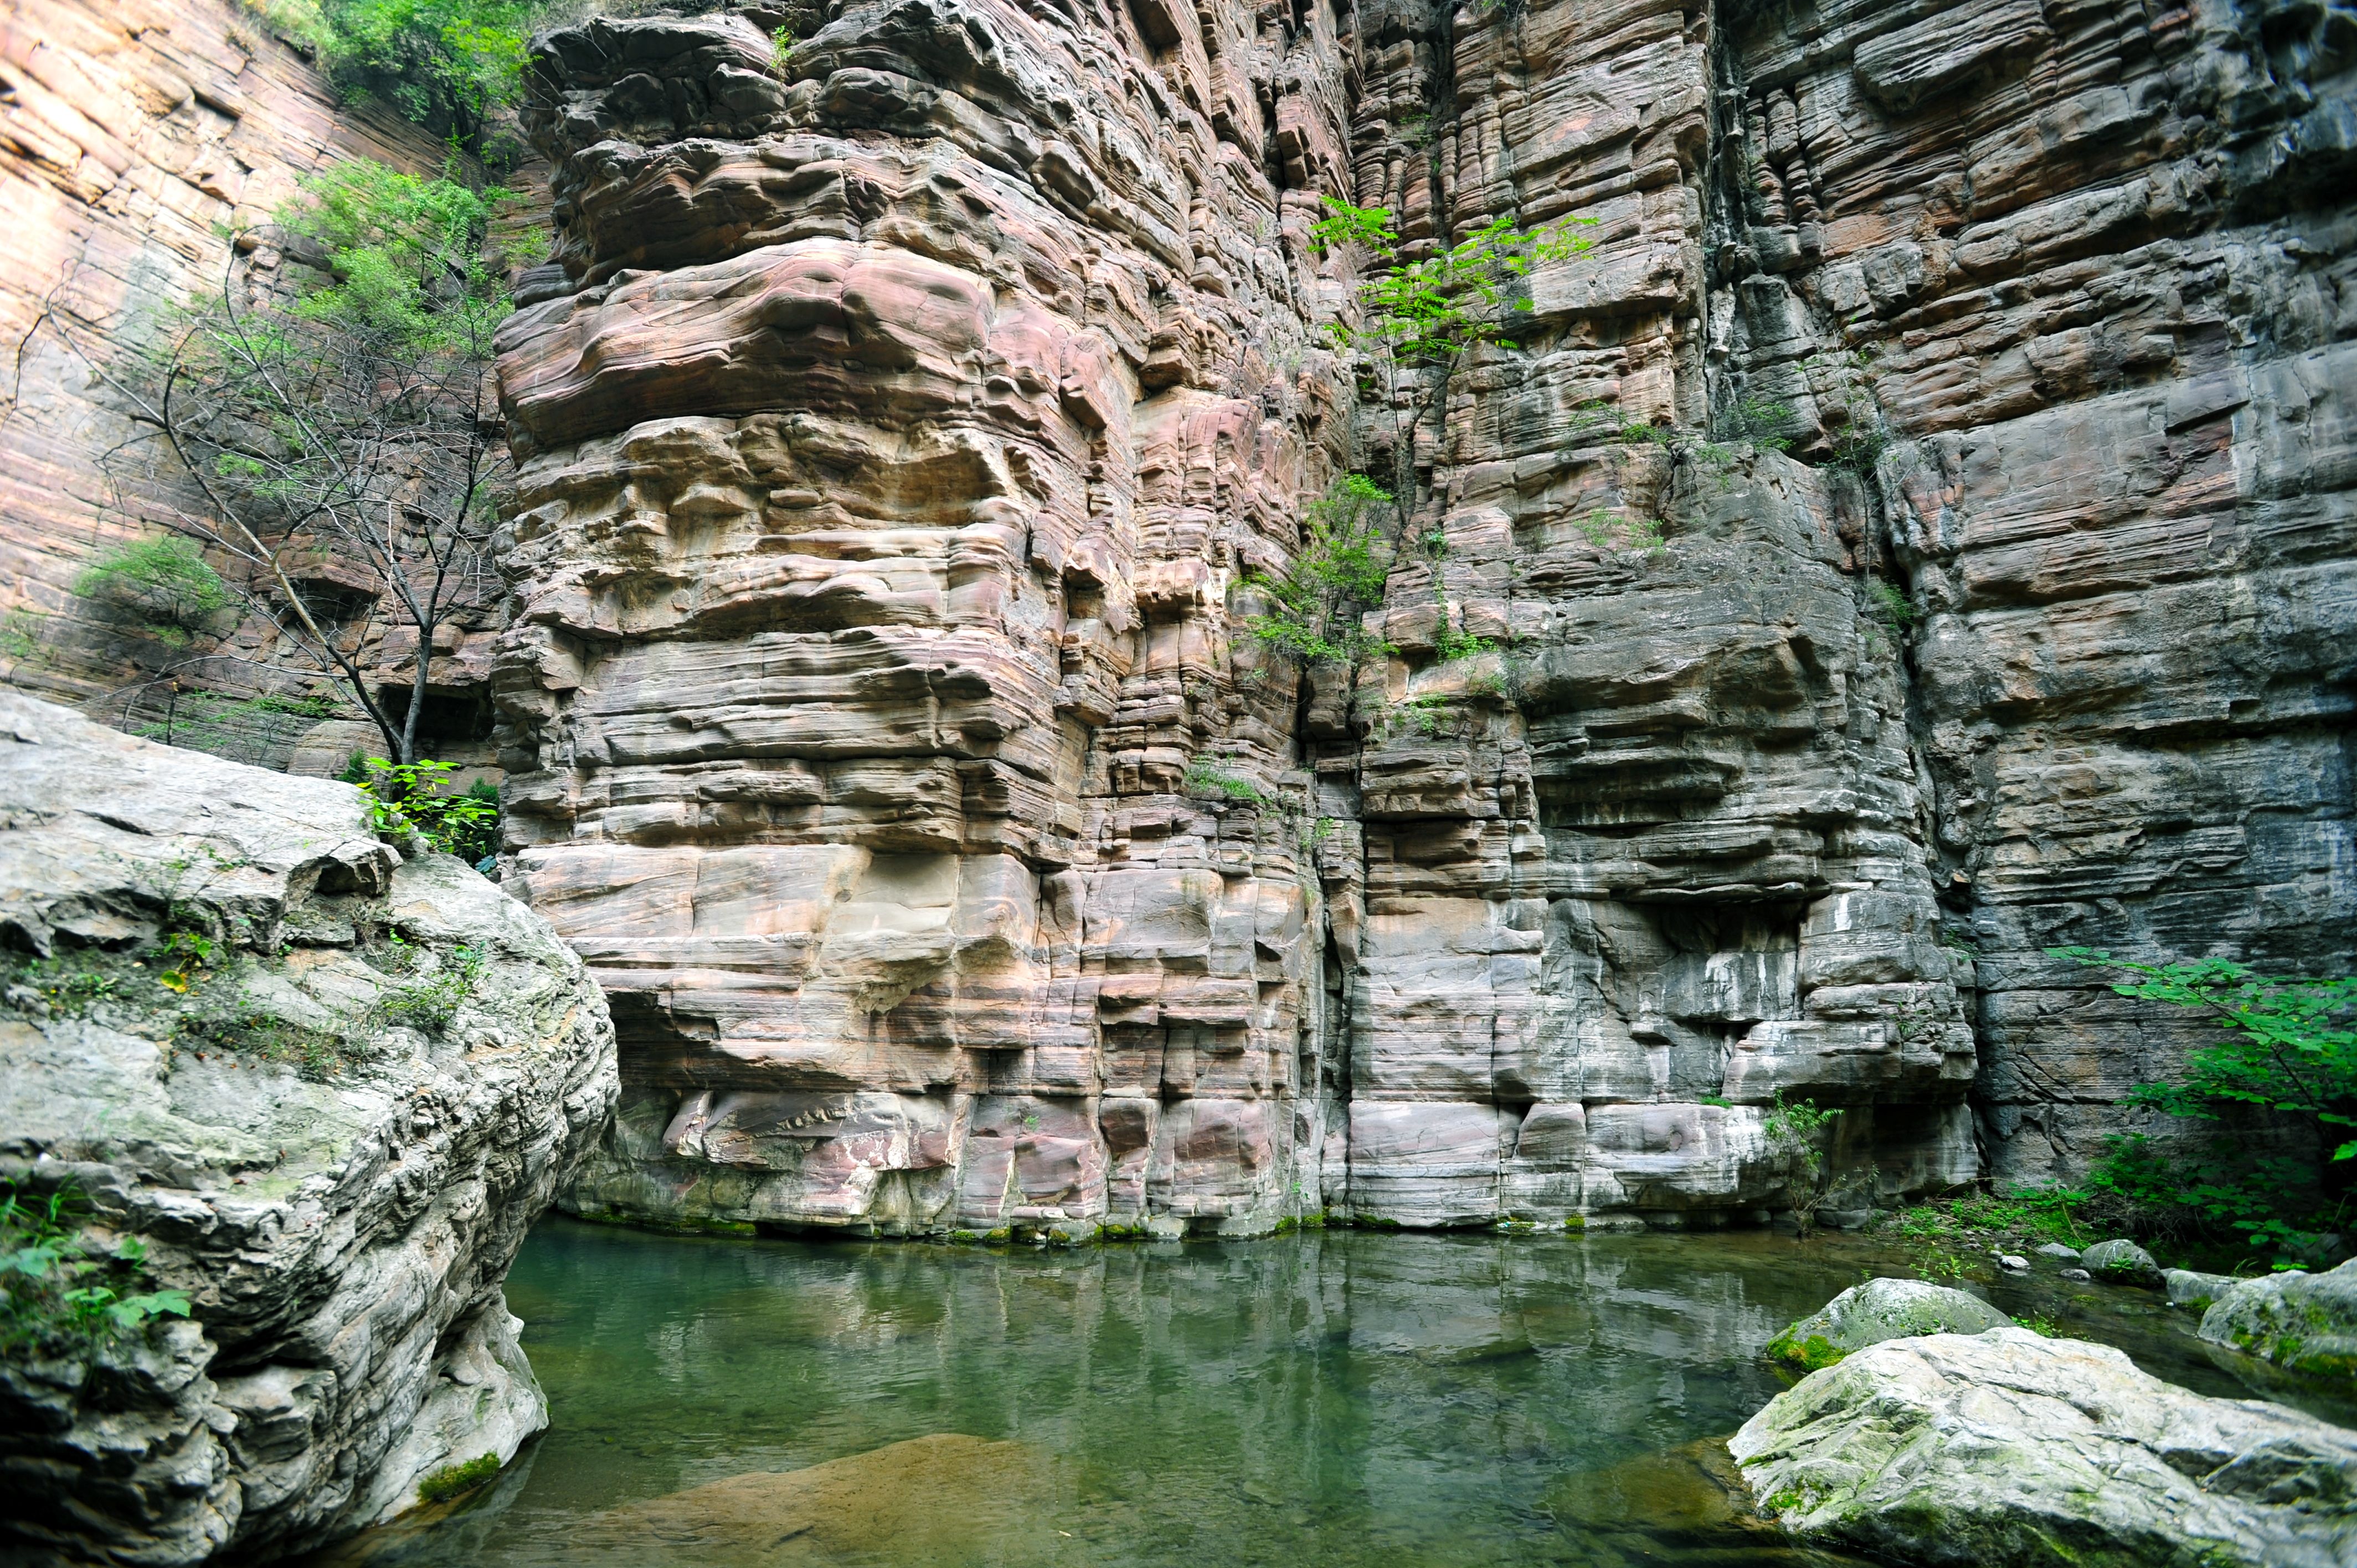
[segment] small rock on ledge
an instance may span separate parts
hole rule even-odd
[[[1842,1543],[1896,1562],[1981,1568],[2341,1568],[2357,1558],[2357,1435],[2276,1404],[2206,1398],[2146,1375],[2111,1348],[2002,1326],[1976,1336],[1943,1335],[1885,1341],[1804,1379],[1747,1422],[1729,1445],[1760,1507],[1795,1535]]]
[[[546,1416],[500,1287],[522,1238],[603,1127],[617,1092],[612,1028],[602,995],[544,922],[453,857],[402,858],[373,837],[361,793],[125,737],[53,706],[0,692],[0,958],[13,980],[0,1004],[0,1176],[32,1195],[78,1194],[87,1243],[107,1253],[132,1237],[146,1247],[146,1287],[185,1291],[194,1314],[91,1345],[62,1325],[0,1368],[0,1561],[259,1563],[311,1548],[414,1505],[421,1477],[490,1452],[504,1462]]]

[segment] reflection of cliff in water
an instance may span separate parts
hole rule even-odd
[[[1892,1257],[1867,1242],[1768,1235],[1534,1237],[1308,1232],[1271,1240],[1049,1251],[682,1240],[550,1221],[534,1237],[508,1284],[552,1404],[553,1427],[521,1465],[446,1518],[363,1538],[335,1563],[380,1568],[463,1561],[493,1568],[739,1563],[1211,1565],[1388,1564],[1822,1563],[1761,1535],[1728,1468],[1722,1440],[1783,1386],[1760,1353],[1771,1335]],[[2001,1285],[1997,1305],[2122,1345],[2152,1371],[2215,1395],[2245,1391],[2211,1364],[2183,1323],[2140,1294],[2042,1280]]]

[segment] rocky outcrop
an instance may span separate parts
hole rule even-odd
[[[2120,1351],[2079,1341],[2045,1339],[2024,1328],[2000,1327],[1975,1336],[1946,1335],[1887,1341],[1811,1375],[1749,1420],[1729,1444],[1760,1507],[1792,1532],[1910,1563],[2010,1568],[2061,1563],[2158,1568],[2227,1563],[2277,1568],[2330,1568],[2357,1553],[2357,1444],[2346,1431],[2275,1404],[2205,1398],[2138,1372]]]
[[[94,1249],[141,1240],[152,1283],[185,1292],[193,1314],[111,1339],[50,1333],[0,1367],[0,1534],[25,1561],[195,1563],[215,1553],[253,1563],[304,1550],[414,1505],[421,1477],[490,1451],[504,1461],[546,1416],[500,1288],[518,1245],[605,1122],[614,1094],[611,1033],[602,999],[545,924],[449,856],[401,856],[372,834],[363,798],[346,786],[280,776],[121,736],[50,705],[0,694],[0,932],[10,971],[0,1018],[0,1175],[27,1198],[67,1193]]]
[[[2056,941],[2331,968],[2355,946],[2346,757],[2353,525],[2341,392],[2348,246],[2335,90],[2352,63],[2338,13],[2077,13],[1862,1],[1793,16],[1750,6],[1135,5],[1075,10],[1048,0],[851,0],[821,25],[779,7],[587,24],[535,45],[529,128],[556,165],[557,250],[502,341],[524,496],[507,557],[516,604],[496,661],[514,883],[582,950],[616,998],[626,1100],[579,1206],[641,1218],[904,1230],[1265,1226],[1322,1208],[1418,1225],[1621,1212],[1669,1221],[1760,1214],[1785,1196],[1765,1116],[1778,1095],[1836,1106],[1841,1208],[1974,1176],[2074,1173],[2126,1089],[2201,1039],[2041,956]],[[1351,309],[1352,262],[1308,242],[1322,196],[1390,208],[1411,256],[1493,219],[1594,218],[1594,251],[1529,276],[1509,337],[1381,402],[1319,331]],[[1304,674],[1253,642],[1251,575],[1295,559],[1304,505],[1342,472],[1416,473],[1369,666]]]
[[[1962,1291],[1914,1280],[1877,1278],[1846,1290],[1819,1311],[1792,1324],[1768,1344],[1766,1353],[1772,1359],[1812,1369],[1832,1365],[1851,1354],[1885,1340],[1934,1334],[1976,1335],[1990,1328],[2009,1326],[2013,1320],[1983,1299]]]
[[[2324,1380],[2357,1393],[2357,1261],[2321,1273],[2288,1272],[2254,1279],[2219,1283],[2199,1326],[2201,1338],[2255,1355],[2286,1370]],[[2172,1277],[2171,1301],[2179,1294]]]

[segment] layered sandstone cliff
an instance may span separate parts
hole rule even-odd
[[[1782,1182],[1762,1125],[1777,1095],[1836,1104],[1845,1190],[1858,1199],[1996,1174],[2071,1173],[2189,1039],[2040,956],[2056,941],[2322,968],[2351,961],[2352,365],[2352,19],[2335,8],[1660,5],[852,0],[587,24],[536,44],[530,129],[556,166],[557,250],[504,335],[502,371],[524,492],[507,556],[515,601],[497,659],[513,882],[578,947],[612,995],[627,1084],[618,1126],[573,1199],[583,1210],[688,1222],[928,1229],[1265,1228],[1323,1208],[1402,1222],[1757,1212]],[[1245,636],[1246,575],[1292,559],[1305,502],[1346,470],[1393,471],[1399,426],[1318,331],[1351,306],[1351,263],[1308,242],[1324,194],[1391,207],[1413,245],[1494,219],[1594,218],[1592,253],[1538,270],[1502,346],[1415,390],[1417,490],[1376,629],[1397,655],[1313,683]]]

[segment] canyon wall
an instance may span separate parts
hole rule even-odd
[[[505,553],[514,599],[494,660],[512,882],[580,950],[612,997],[625,1085],[617,1125],[571,1200],[581,1211],[695,1225],[934,1230],[1261,1230],[1325,1210],[1414,1225],[1612,1214],[1707,1223],[1782,1200],[1766,1122],[1779,1096],[1838,1107],[1836,1207],[1965,1180],[2074,1174],[2131,1118],[2116,1101],[2201,1038],[2042,955],[2056,942],[2346,972],[2357,937],[2350,818],[2353,369],[2352,16],[2336,6],[1764,5],[1389,0],[849,0],[583,25],[535,43],[526,127],[554,164],[557,249],[503,334],[502,378],[523,490]],[[1531,274],[1501,342],[1385,393],[1321,329],[1352,315],[1356,262],[1310,242],[1323,196],[1391,209],[1410,256],[1494,220],[1591,219],[1592,250]],[[1254,573],[1281,571],[1304,547],[1304,507],[1341,474],[1415,472],[1369,664],[1301,671],[1249,636]]]
[[[12,348],[0,381],[0,663],[9,685],[84,706],[97,718],[199,747],[284,768],[317,713],[257,710],[251,698],[336,695],[258,619],[217,638],[161,637],[131,616],[74,592],[92,560],[202,508],[202,499],[107,377],[136,382],[135,359],[168,343],[191,301],[220,292],[232,259],[232,233],[244,231],[242,281],[265,289],[314,275],[268,243],[268,225],[305,177],[356,156],[425,174],[441,171],[450,149],[380,102],[339,100],[322,71],[250,9],[222,0],[15,0],[0,16],[0,207],[11,219],[0,237],[0,334]],[[435,754],[459,757],[482,709],[494,627],[447,626],[433,668]],[[298,564],[297,579],[320,590],[320,613],[344,600],[354,618],[344,629],[379,687],[408,688],[416,639],[365,613],[374,585],[346,563]],[[338,724],[314,740],[312,772],[339,769],[357,744],[382,750],[371,725]],[[522,217],[537,224],[540,204],[527,169]],[[512,246],[526,262],[539,260],[538,239],[518,234]]]

